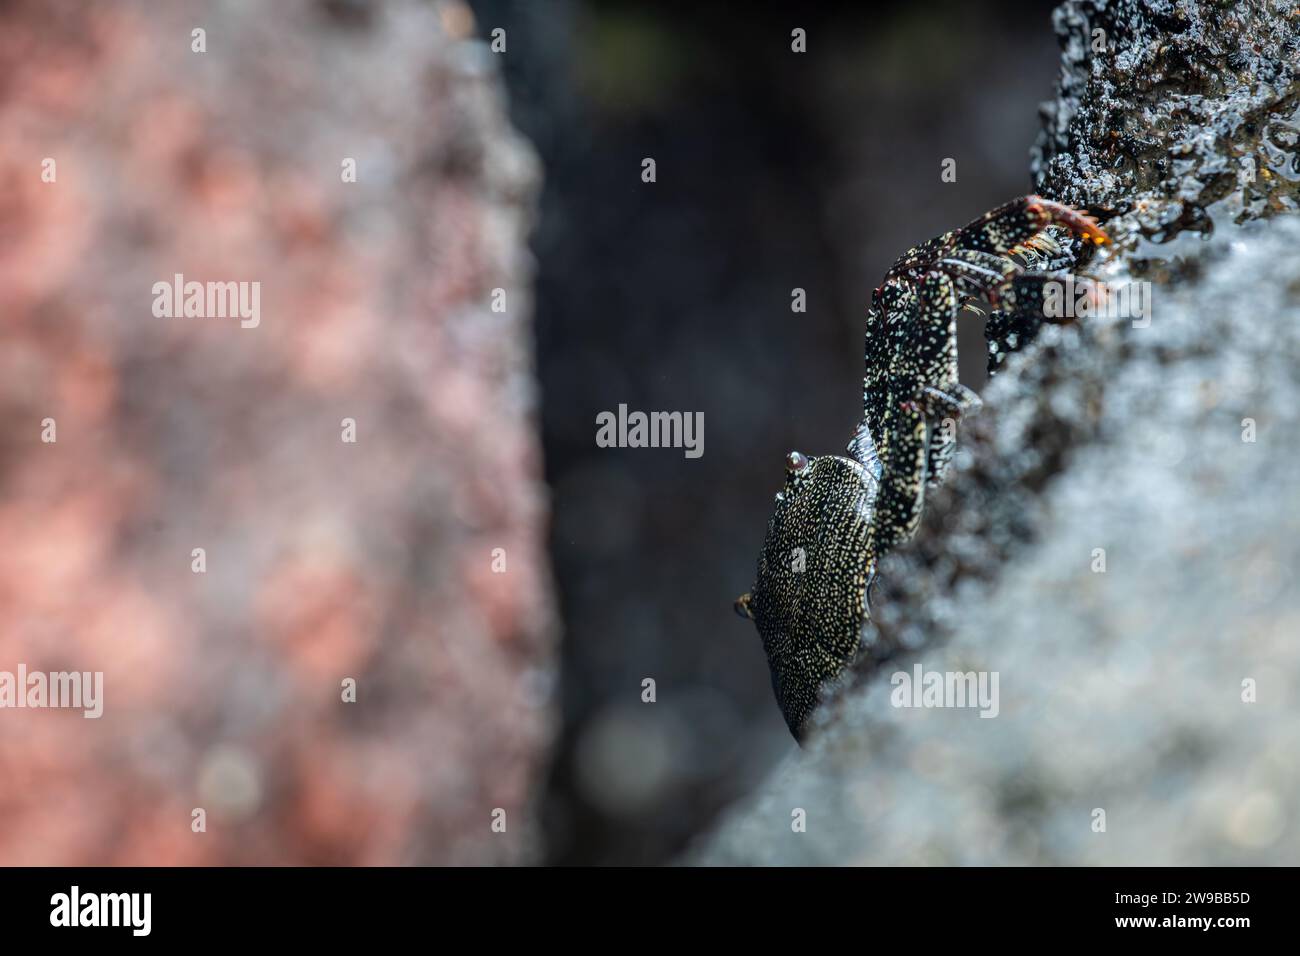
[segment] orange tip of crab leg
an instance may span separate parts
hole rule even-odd
[[[1060,203],[1035,196],[1030,201],[1049,213],[1053,221],[1061,223],[1077,234],[1099,245],[1107,244],[1111,239],[1091,215]]]

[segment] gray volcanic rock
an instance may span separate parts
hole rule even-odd
[[[1066,56],[1062,86],[1034,160],[1039,191],[1107,212],[1115,246],[1079,269],[1111,283],[1152,282],[1150,323],[1113,315],[1047,329],[989,385],[983,415],[962,426],[962,452],[947,485],[932,497],[918,538],[883,562],[872,639],[859,676],[820,713],[820,732],[686,857],[696,863],[1214,864],[1295,862],[1300,841],[1293,810],[1300,796],[1300,646],[1293,640],[1300,617],[1294,569],[1300,559],[1300,457],[1294,441],[1300,420],[1300,221],[1282,214],[1295,208],[1297,164],[1295,53],[1300,22],[1287,7],[1245,16],[1211,4],[1115,4],[1067,3],[1056,14]],[[919,665],[927,672],[997,672],[997,712],[894,706],[892,676]],[[1090,45],[1097,27],[1106,30],[1108,50],[1094,54]],[[802,808],[807,832],[791,827]]]

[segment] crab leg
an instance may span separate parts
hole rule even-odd
[[[1051,285],[1064,283],[1065,277],[1059,273],[1035,273],[1014,277],[993,301],[995,308],[988,316],[984,332],[989,354],[988,369],[990,375],[995,374],[1007,356],[1019,350],[1035,337],[1043,323],[1064,325],[1075,321],[1071,314],[1050,315],[1044,310]],[[1083,290],[1094,300],[1105,291],[1091,279],[1076,276],[1072,278],[1074,290]]]
[[[1025,246],[1032,248],[1035,241],[1051,224],[1061,225],[1074,234],[1098,245],[1108,242],[1109,238],[1093,218],[1086,213],[1063,204],[1034,195],[1030,195],[1013,200],[983,215],[956,232],[956,247],[989,253],[1006,254]]]
[[[897,300],[885,313],[884,334],[888,344],[885,350],[889,372],[889,401],[881,416],[883,474],[875,524],[877,554],[881,553],[912,536],[919,522],[924,504],[925,486],[937,480],[947,466],[954,448],[949,436],[936,427],[943,417],[956,419],[979,404],[976,395],[957,382],[956,317],[961,306],[955,282],[949,274],[936,270],[924,274],[914,298]]]

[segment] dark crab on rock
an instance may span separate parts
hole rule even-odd
[[[979,397],[957,381],[956,319],[963,306],[982,300],[992,306],[985,332],[993,372],[1004,356],[1029,341],[1043,321],[1070,321],[1043,316],[1045,286],[1065,277],[1060,271],[1030,271],[1014,255],[1035,264],[1041,254],[1060,255],[1060,240],[1071,237],[1100,245],[1109,239],[1086,213],[1034,195],[1011,201],[963,227],[916,246],[899,258],[874,293],[867,321],[863,415],[845,456],[789,454],[785,486],[776,496],[753,587],[736,601],[736,612],[755,621],[763,641],[777,701],[792,733],[800,740],[828,682],[842,675],[860,652],[862,631],[869,619],[868,592],[879,558],[914,534],[922,515],[925,488],[942,480],[955,450],[955,429],[942,427],[945,418],[954,422],[979,407]]]

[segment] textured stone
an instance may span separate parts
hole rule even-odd
[[[0,308],[6,332],[0,359],[0,668],[103,670],[106,702],[102,720],[41,711],[0,711],[0,861],[5,864],[286,863],[517,863],[535,858],[532,798],[553,734],[554,635],[532,365],[527,237],[538,178],[535,156],[507,124],[492,55],[467,37],[473,18],[461,4],[325,2],[244,3],[38,2],[4,4],[0,17]],[[178,273],[195,280],[260,281],[261,322],[153,316],[151,285]],[[191,549],[206,548],[207,574],[191,573]],[[57,444],[39,441],[44,417],[57,419]],[[190,832],[193,807],[207,809],[207,833]],[[57,160],[57,183],[40,181],[42,158]],[[357,679],[357,703],[341,702],[343,678]],[[342,182],[343,158],[357,160],[358,182]],[[191,52],[193,28],[205,28],[207,53]],[[344,418],[356,420],[356,444],[340,441]],[[491,832],[493,808],[506,810],[507,832]],[[505,549],[506,573],[492,573],[493,548]],[[505,313],[490,310],[493,288],[507,294]]]
[[[1300,833],[1287,817],[1300,796],[1299,646],[1300,598],[1293,571],[1300,559],[1300,458],[1292,438],[1300,427],[1300,220],[1291,217],[1297,176],[1294,61],[1299,23],[1292,8],[1274,4],[1244,20],[1215,4],[1144,5],[1070,2],[1058,11],[1066,68],[1035,162],[1040,192],[1110,212],[1116,252],[1091,263],[1090,271],[1109,282],[1153,281],[1151,325],[1111,317],[1048,328],[990,384],[981,416],[962,427],[962,451],[946,487],[933,497],[918,538],[882,563],[874,655],[854,685],[821,713],[821,731],[686,856],[696,863],[1214,864],[1291,862],[1300,850]],[[928,671],[997,671],[1000,713],[983,720],[976,709],[915,709],[891,705],[891,675],[920,663]],[[1187,121],[1149,126],[1135,163],[1115,165],[1110,134],[1187,97]],[[1116,47],[1102,58],[1089,53],[1090,30],[1100,24]],[[807,812],[807,833],[791,832],[793,809]],[[1242,701],[1247,679],[1255,682],[1257,702]],[[1106,832],[1092,829],[1098,808],[1106,810]],[[1097,548],[1105,549],[1106,572],[1094,572]],[[1256,176],[1219,173],[1219,162]],[[1248,418],[1257,440],[1243,441]]]

